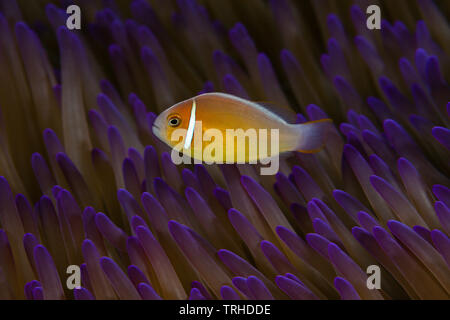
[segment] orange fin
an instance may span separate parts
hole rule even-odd
[[[308,154],[312,154],[317,153],[321,151],[325,148],[325,144],[322,145],[322,146],[316,149],[310,150],[304,150],[300,149],[296,150],[298,152]]]
[[[262,101],[252,101],[257,104],[261,107],[275,114],[284,120],[288,123],[295,123],[297,115],[289,106],[283,107],[281,107],[272,102]]]
[[[331,127],[332,119],[321,119],[300,124],[295,126],[297,131],[298,139],[298,143],[295,149],[296,151],[304,153],[316,153],[321,151],[325,146],[325,141],[328,131]]]

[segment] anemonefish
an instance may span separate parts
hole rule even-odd
[[[207,162],[214,162],[217,158],[217,152],[221,152],[221,159],[225,160],[234,159],[234,163],[248,163],[257,160],[261,160],[261,152],[252,153],[251,150],[255,141],[250,141],[253,136],[247,132],[256,132],[259,136],[255,143],[263,141],[272,141],[270,136],[271,132],[276,131],[278,140],[275,149],[272,143],[269,147],[268,156],[272,157],[284,152],[295,151],[306,153],[314,153],[320,151],[324,144],[324,139],[331,122],[330,118],[299,124],[290,124],[282,117],[265,106],[256,102],[249,101],[232,95],[221,93],[205,93],[176,104],[161,113],[154,121],[153,132],[158,138],[177,151],[188,155],[192,158]],[[245,139],[237,138],[237,142],[232,146],[226,145],[231,141],[224,137],[231,132],[240,132],[246,134]],[[209,153],[204,150],[214,143],[223,149]],[[198,140],[204,143],[193,143]],[[242,146],[243,142],[247,146]]]

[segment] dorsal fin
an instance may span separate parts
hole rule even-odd
[[[294,123],[296,122],[297,114],[288,106],[285,107],[281,107],[272,102],[264,101],[252,101],[257,104],[261,107],[275,114],[284,120],[288,123]]]

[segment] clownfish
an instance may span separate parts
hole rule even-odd
[[[261,104],[223,93],[205,93],[176,104],[164,111],[155,119],[152,130],[155,135],[173,149],[201,161],[212,163],[222,159],[222,163],[249,163],[260,160],[265,156],[259,152],[251,152],[255,144],[269,141],[274,142],[270,135],[276,129],[277,135],[276,147],[272,143],[265,157],[273,157],[285,152],[294,151],[306,153],[315,153],[322,149],[327,131],[330,127],[331,119],[324,119],[298,124],[290,124],[281,116]],[[231,132],[244,134],[244,139],[229,140],[225,137]],[[212,152],[204,152],[214,144],[216,150]],[[256,132],[257,136],[255,141],[248,140],[256,137],[248,132]]]

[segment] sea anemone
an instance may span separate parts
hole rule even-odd
[[[5,299],[436,299],[450,298],[450,132],[448,128],[450,113],[450,25],[450,1],[314,0],[228,0],[160,0],[74,1],[81,8],[82,20],[81,30],[68,30],[66,9],[73,1],[31,1],[0,0],[0,298]],[[292,153],[281,159],[279,172],[274,176],[260,176],[256,165],[173,165],[169,150],[152,133],[152,123],[158,113],[178,102],[202,92],[220,91],[256,101],[266,101],[296,111],[298,122],[332,117],[334,124],[324,150],[316,154]],[[381,7],[381,30],[368,30],[366,8],[374,3]],[[68,285],[71,267],[79,267],[82,283],[74,289]],[[368,278],[372,267],[379,268],[381,288],[370,288]]]

